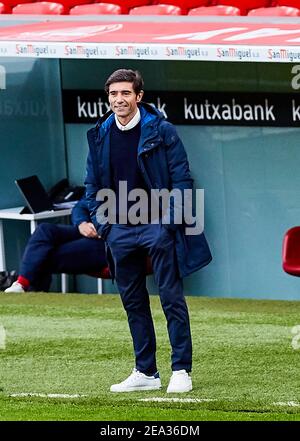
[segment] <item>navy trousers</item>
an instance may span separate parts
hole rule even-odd
[[[127,314],[130,331],[132,336],[135,355],[136,369],[148,375],[152,375],[157,371],[156,358],[156,340],[150,307],[149,296],[146,286],[145,263],[145,255],[150,255],[154,274],[155,281],[158,285],[160,298],[163,310],[167,320],[167,325],[170,343],[172,348],[172,370],[186,369],[190,373],[192,365],[192,345],[188,311],[183,292],[183,285],[178,273],[175,251],[175,236],[162,225],[156,225],[152,224],[135,226],[130,226],[117,224],[112,226],[107,238],[107,242],[110,248],[114,262],[116,280],[123,304]]]
[[[25,249],[20,268],[19,274],[28,279],[31,285],[30,289],[35,290],[48,291],[51,283],[51,274],[56,273],[82,274],[99,271],[101,267],[106,265],[104,240],[87,238],[83,237],[79,232],[77,227],[69,225],[42,223],[36,229],[30,238]]]

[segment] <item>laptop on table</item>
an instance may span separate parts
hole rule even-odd
[[[48,194],[40,180],[36,174],[32,176],[15,180],[16,185],[23,197],[26,202],[27,206],[23,208],[20,214],[31,213],[39,213],[45,211],[54,211],[64,209],[67,207],[63,204],[53,204]]]

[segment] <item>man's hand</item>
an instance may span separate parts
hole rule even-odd
[[[80,234],[84,236],[84,237],[93,238],[99,238],[102,236],[99,236],[92,222],[84,222],[80,223],[78,227]]]

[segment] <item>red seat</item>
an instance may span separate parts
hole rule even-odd
[[[99,272],[93,273],[88,273],[88,275],[94,277],[103,279],[107,280],[112,278],[111,277],[110,271],[108,266],[104,267],[102,267]]]
[[[285,233],[283,241],[282,254],[282,266],[284,271],[289,274],[300,277],[300,226],[297,226],[290,229]]]
[[[5,13],[5,9],[6,9],[4,4],[2,3],[0,3],[0,14],[1,14]]]
[[[64,7],[62,4],[51,2],[35,2],[37,3],[33,3],[19,4],[12,9],[12,13],[15,14],[32,14],[36,15],[43,14],[55,15],[59,15],[64,13]]]
[[[11,12],[11,8],[19,4],[31,3],[34,1],[32,0],[2,0],[2,5],[3,3],[5,7],[8,12]]]
[[[241,14],[240,9],[236,7],[230,6],[221,5],[217,5],[215,6],[211,6],[195,8],[191,9],[188,13],[189,16],[208,16],[212,15],[217,16],[228,16],[226,15],[235,16],[240,16]]]
[[[117,14],[115,15],[121,14],[121,8],[119,5],[108,3],[96,3],[92,4],[86,4],[74,6],[74,7],[70,9],[69,14],[72,15],[96,15]]]
[[[208,5],[210,2],[210,0],[162,0],[155,3],[169,4],[180,7],[182,12],[182,14],[187,14],[190,9]]]
[[[279,6],[287,6],[296,8],[300,8],[300,1],[298,0],[277,0],[276,3]]]
[[[137,7],[143,6],[151,4],[151,0],[112,0],[102,0],[102,3],[113,3],[120,6],[121,8],[121,13],[124,14],[128,14],[130,9]]]
[[[218,0],[216,4],[222,5],[233,6],[239,8],[241,12],[241,15],[247,15],[248,11],[250,10],[259,8],[264,7],[268,7],[271,3],[272,0]]]
[[[298,16],[300,15],[300,11],[299,9],[285,6],[276,6],[278,7],[260,8],[251,10],[248,12],[248,16]],[[299,7],[300,5],[300,0],[299,2]]]
[[[81,5],[85,5],[90,0],[56,0],[64,6],[65,14],[68,14],[70,9],[76,6]],[[111,1],[110,2],[111,4]]]
[[[129,13],[131,15],[182,15],[182,13],[181,8],[176,6],[164,4],[160,4],[156,5],[152,5],[146,6],[136,7],[130,10]]]
[[[102,267],[99,272],[93,273],[89,273],[88,275],[90,276],[99,278],[107,280],[107,279],[111,279],[111,276],[108,265],[104,267]],[[145,264],[145,271],[146,275],[150,275],[153,274],[153,271],[150,257],[148,256],[147,256]]]

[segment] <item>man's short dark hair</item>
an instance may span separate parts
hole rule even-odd
[[[144,83],[144,82],[142,77],[139,71],[134,71],[130,69],[118,69],[111,74],[107,80],[105,84],[105,91],[108,95],[109,91],[109,86],[114,83],[121,82],[129,82],[133,84],[133,89],[137,95],[142,89],[143,91]]]

